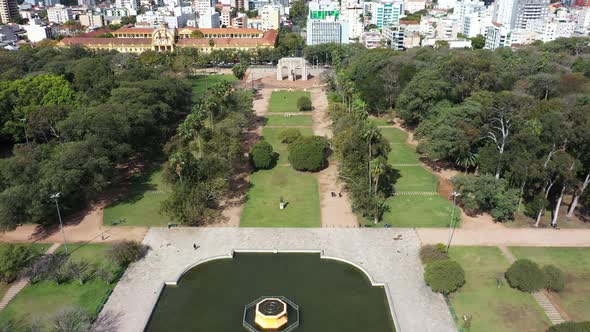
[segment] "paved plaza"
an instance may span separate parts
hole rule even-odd
[[[427,331],[439,332],[457,331],[442,295],[433,293],[424,283],[422,267],[418,257],[419,241],[415,231],[410,229],[334,229],[320,228],[314,229],[276,228],[151,228],[143,242],[152,248],[144,259],[130,266],[114,290],[101,314],[109,313],[120,316],[118,331],[132,332],[143,331],[165,283],[175,284],[184,271],[200,262],[216,257],[229,256],[233,250],[318,250],[325,256],[346,260],[364,269],[370,276],[374,284],[384,284],[389,296],[389,302],[398,332]],[[197,250],[193,250],[193,244],[200,246]]]

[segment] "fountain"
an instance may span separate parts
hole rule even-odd
[[[259,298],[245,306],[243,320],[243,325],[248,331],[253,332],[275,331],[286,332],[292,331],[299,326],[299,307],[294,303],[285,297],[279,296],[265,297]]]

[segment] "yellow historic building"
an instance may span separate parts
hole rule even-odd
[[[98,38],[94,35],[90,34],[72,38],[65,38],[56,45],[62,47],[69,47],[75,45],[80,45],[91,49],[114,50],[124,53],[140,53],[148,50],[159,51],[173,51],[177,48],[196,48],[203,52],[208,53],[216,49],[253,50],[260,48],[274,48],[279,34],[275,29],[264,32],[256,29],[246,28],[222,28],[204,29],[192,28],[170,29],[163,27],[158,29],[144,28],[124,28],[112,32],[113,38]],[[195,34],[196,29],[200,32]]]

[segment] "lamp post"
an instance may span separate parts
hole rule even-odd
[[[454,214],[455,214],[456,202],[457,197],[462,195],[461,194],[455,191],[451,193],[451,196],[453,196],[453,204],[452,208],[451,219],[449,227],[449,238],[447,246],[447,254],[449,251],[452,239],[456,226],[456,222]]]
[[[49,197],[55,201],[57,211],[60,225],[60,229],[61,229],[64,241],[65,252],[68,253],[67,244],[65,233],[63,226],[62,220],[60,212],[58,203],[58,199],[61,197],[61,193],[54,193]]]
[[[20,118],[22,119],[18,119],[23,123],[24,135],[25,133],[26,144],[29,145],[29,143],[26,127],[26,123],[27,119],[25,118]]]

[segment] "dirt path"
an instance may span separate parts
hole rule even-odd
[[[143,227],[137,227],[119,226],[115,227],[103,226],[102,222],[103,216],[104,202],[95,206],[84,214],[80,221],[76,221],[66,222],[64,229],[65,235],[67,242],[74,242],[78,243],[85,242],[101,243],[108,242],[116,242],[126,240],[131,240],[142,241],[149,228]],[[63,243],[63,237],[62,233],[57,226],[50,229],[44,229],[36,225],[24,225],[11,232],[5,232],[0,234],[0,242],[30,242],[53,243]]]

